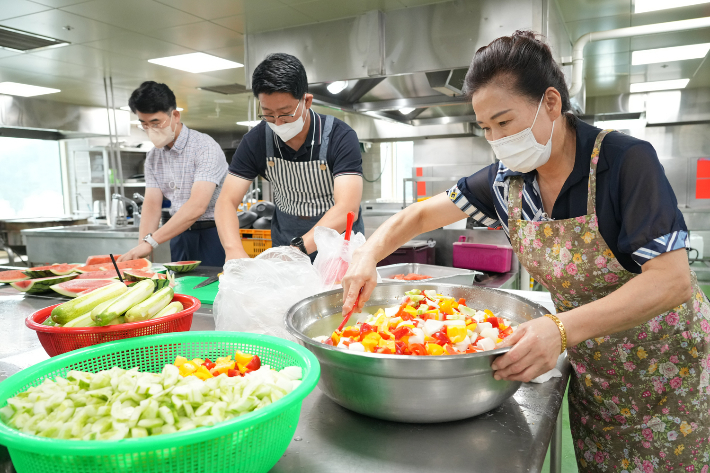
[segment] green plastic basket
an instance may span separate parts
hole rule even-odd
[[[23,370],[0,383],[0,407],[6,406],[8,398],[42,383],[44,379],[65,376],[69,369],[96,372],[116,366],[126,369],[138,366],[140,371],[159,372],[178,355],[188,358],[214,358],[234,354],[235,350],[258,355],[263,363],[277,370],[287,366],[300,366],[303,370],[303,381],[293,392],[274,403],[245,415],[208,427],[153,437],[106,441],[56,440],[25,434],[0,423],[0,443],[7,447],[16,470],[20,473],[36,473],[199,472],[265,472],[272,468],[285,452],[294,434],[300,415],[302,400],[316,387],[320,374],[320,364],[310,351],[292,342],[271,336],[236,332],[182,332],[134,338],[88,347],[55,357]]]

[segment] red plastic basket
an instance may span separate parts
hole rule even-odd
[[[142,336],[176,332],[190,331],[194,312],[201,306],[200,301],[194,297],[175,293],[173,300],[183,304],[184,310],[174,314],[157,319],[102,327],[87,327],[67,328],[41,325],[50,315],[53,308],[59,304],[40,309],[26,318],[25,325],[32,330],[36,331],[40,342],[49,356],[56,356],[74,350],[107,342]]]

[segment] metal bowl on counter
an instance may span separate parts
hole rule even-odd
[[[321,365],[320,389],[331,399],[347,409],[376,418],[401,422],[426,423],[453,421],[471,417],[494,409],[515,393],[521,383],[493,379],[491,365],[496,356],[510,350],[506,348],[472,354],[437,356],[409,356],[351,352],[314,341],[312,337],[331,334],[342,320],[342,290],[334,290],[307,298],[290,308],[285,319],[288,330],[317,357]],[[440,294],[466,299],[469,306],[478,309],[489,309],[499,316],[520,323],[542,316],[548,312],[544,307],[519,296],[493,289],[417,282],[417,283],[378,285],[362,312],[374,313],[378,308],[398,305],[405,291],[414,289],[435,290]],[[354,314],[351,323],[357,322]]]

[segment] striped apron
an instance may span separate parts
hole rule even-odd
[[[266,151],[267,164],[265,176],[271,184],[274,202],[276,208],[272,221],[272,238],[273,246],[288,246],[293,238],[308,233],[334,204],[334,177],[327,164],[327,153],[334,120],[334,116],[326,116],[324,126],[320,127],[320,149],[317,160],[312,159],[304,162],[297,162],[275,157],[275,137],[269,126],[265,127]],[[365,233],[361,212],[353,227],[354,232]],[[316,133],[314,120],[314,134]]]

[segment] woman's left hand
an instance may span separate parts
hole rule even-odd
[[[504,339],[496,348],[514,346],[511,350],[498,358],[493,362],[494,378],[498,380],[504,380],[528,382],[536,377],[553,369],[556,365],[561,347],[561,336],[557,325],[547,317],[541,317],[531,321],[521,324],[513,334]]]

